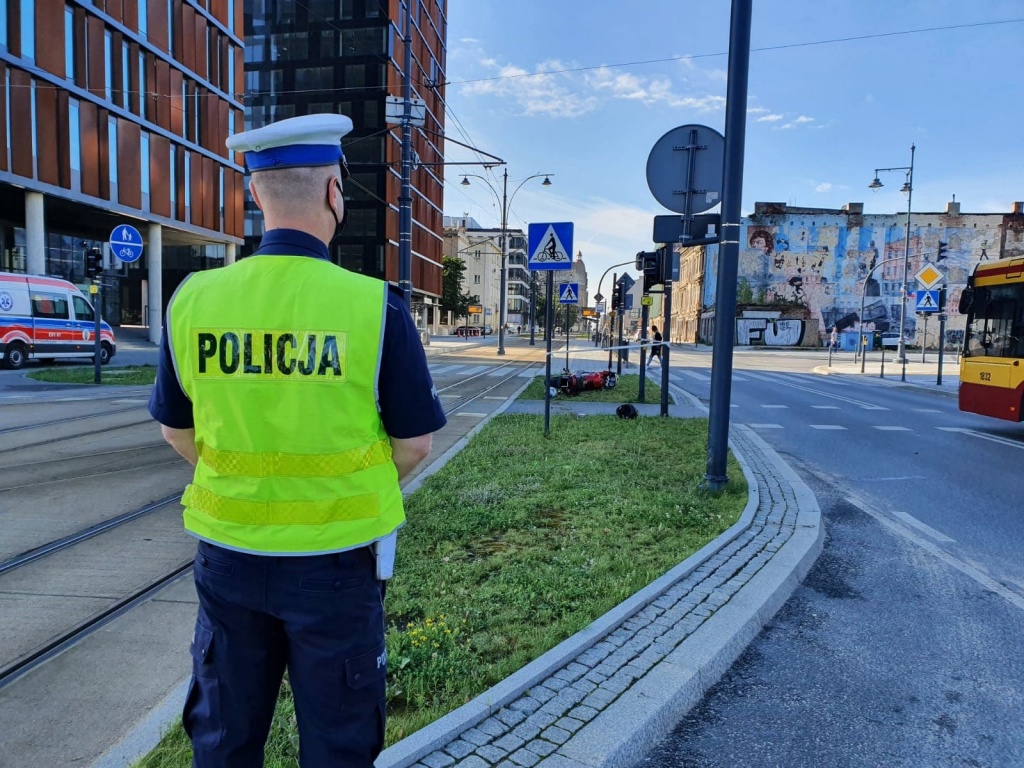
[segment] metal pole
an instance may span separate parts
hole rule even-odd
[[[904,338],[907,294],[911,219],[911,208],[913,184],[913,170],[915,150],[915,144],[911,145],[911,159],[907,184],[908,190],[908,202],[904,257],[903,262],[903,285],[901,301],[900,333],[898,343],[898,350],[902,365],[901,381],[906,381],[906,367],[907,361]]]
[[[570,352],[569,313],[569,305],[565,305],[564,307],[565,314],[566,336],[566,360],[565,369],[567,374],[570,372]]]
[[[530,337],[529,346],[535,346],[536,307],[536,272],[531,270],[530,273],[530,285],[531,295],[529,323],[530,321]]]
[[[545,332],[547,349],[545,369],[545,406],[544,433],[547,437],[550,432],[550,393],[552,346],[552,334],[551,329],[553,322],[553,271],[547,270],[547,279],[546,318],[546,328]]]
[[[924,317],[924,327],[922,344],[921,355],[921,360],[922,364],[926,363],[926,351],[927,339],[928,317],[927,313]]]
[[[946,288],[944,286],[940,288],[940,299],[939,304],[940,308],[939,319],[939,348],[937,377],[936,384],[941,387],[942,383],[944,358],[946,311],[945,301]]]
[[[722,202],[722,234],[716,302],[716,322],[714,338],[707,465],[705,484],[712,490],[722,490],[728,481],[727,464],[734,327],[741,213],[752,4],[752,0],[732,0],[725,127],[724,180]],[[667,414],[667,345],[662,348],[663,380],[663,412]],[[666,306],[671,304],[670,284],[666,283]]]
[[[617,314],[617,340],[616,344],[617,350],[617,374],[621,375],[622,371],[623,355],[622,344],[623,346],[623,319],[624,311],[620,310]]]
[[[507,219],[508,211],[507,194],[508,176],[507,167],[504,169],[503,182],[502,215],[502,249],[500,283],[500,297],[498,347],[497,356],[505,355],[504,343],[505,339],[505,328],[507,320],[507,256],[508,250]]]
[[[399,286],[407,308],[411,308],[412,286],[412,266],[411,241],[412,237],[411,184],[412,144],[411,126],[412,120],[411,87],[411,70],[412,66],[411,11],[410,4],[407,0],[403,34],[404,56],[403,91],[404,104],[402,126],[401,175],[401,186],[399,202]]]
[[[883,340],[881,347],[881,359],[880,378],[884,378],[885,354],[885,345]]]
[[[608,313],[607,331],[609,342],[609,346],[608,369],[611,370],[613,363],[612,361],[613,357],[611,338],[612,340],[614,316],[618,313],[618,308],[609,300],[612,312]],[[612,280],[613,291],[612,296],[615,296],[614,288],[617,283],[617,273],[613,273],[613,282]]]
[[[101,310],[102,304],[101,283],[96,280],[97,293],[95,294],[94,307],[94,384],[99,385],[101,381]]]
[[[664,285],[664,311],[662,333],[663,340],[660,349],[661,379],[661,401],[660,414],[663,418],[668,416],[669,396],[669,381],[670,363],[669,356],[672,321],[671,317],[672,307],[672,279],[666,279]],[[735,302],[735,281],[734,279],[733,292],[733,302]],[[729,425],[726,421],[726,430]],[[731,360],[731,347],[730,349],[730,362]],[[742,2],[750,0],[739,0]]]
[[[641,311],[641,336],[640,359],[640,373],[638,399],[640,403],[645,403],[646,360],[646,356],[647,330],[649,318],[649,306],[643,303]]]

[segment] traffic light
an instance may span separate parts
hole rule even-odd
[[[87,278],[97,278],[103,271],[103,255],[101,249],[93,248],[86,252],[85,257],[85,273]]]
[[[656,251],[638,253],[636,257],[636,268],[643,272],[643,292],[648,294],[653,286],[664,283],[665,279],[665,249],[661,248]]]
[[[944,259],[948,258],[947,252],[947,243],[940,241],[938,244],[937,257],[936,261],[940,261]]]
[[[618,310],[622,304],[622,286],[618,283],[613,284],[611,306],[613,310]]]

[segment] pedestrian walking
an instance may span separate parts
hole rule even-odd
[[[660,365],[662,362],[662,349],[661,342],[664,340],[656,325],[653,325],[651,326],[652,334],[652,344],[650,353],[652,365],[656,358]]]
[[[168,307],[150,413],[161,424],[164,438],[196,468],[182,499],[185,529],[199,540],[193,575],[200,604],[191,649],[193,672],[182,715],[196,768],[259,767],[285,668],[294,694],[302,768],[371,767],[384,742],[386,655],[383,608],[384,585],[393,564],[396,531],[405,521],[399,482],[429,454],[432,433],[446,423],[413,321],[400,292],[379,280],[344,270],[331,262],[329,246],[348,218],[341,185],[348,175],[340,141],[353,127],[347,116],[318,114],[289,119],[228,138],[227,149],[244,153],[254,202],[263,212],[266,233],[254,255],[228,267],[192,274],[178,289]]]
[[[839,330],[837,325],[832,327],[830,338],[830,348],[835,351],[838,351],[838,342],[839,338],[838,336]]]

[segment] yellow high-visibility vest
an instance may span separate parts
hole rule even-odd
[[[198,537],[229,548],[260,554],[311,554],[342,551],[372,542],[396,530],[405,521],[402,500],[389,440],[379,416],[376,387],[387,303],[387,284],[311,257],[257,255],[225,268],[196,273],[180,286],[168,309],[168,331],[178,380],[192,402],[199,464],[183,498],[185,528]]]

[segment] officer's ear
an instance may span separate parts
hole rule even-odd
[[[251,195],[254,201],[258,208],[262,211],[263,207],[256,189],[256,186],[251,178],[248,187]]]

